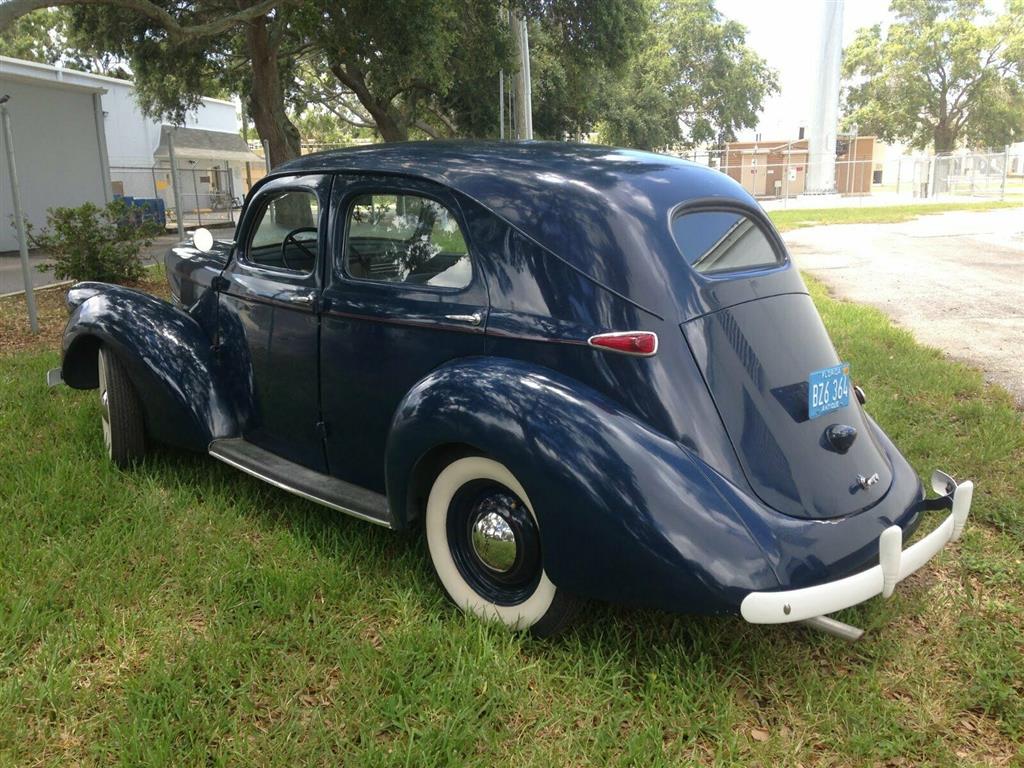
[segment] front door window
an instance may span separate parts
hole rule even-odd
[[[247,260],[255,265],[305,274],[311,272],[314,268],[318,246],[318,235],[319,203],[315,192],[307,190],[291,190],[270,196],[259,214],[247,252]]]

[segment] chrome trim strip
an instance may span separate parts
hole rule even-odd
[[[542,343],[552,343],[573,345],[580,346],[587,346],[587,341],[583,339],[576,339],[561,337],[536,335],[532,335],[507,331],[491,327],[488,327],[486,334],[491,337],[519,341],[524,341]]]
[[[213,447],[207,450],[211,456],[229,465],[280,489],[319,504],[336,510],[361,520],[379,525],[389,529],[393,528],[390,522],[373,517],[325,500],[302,491],[261,473],[226,456],[217,452]]]
[[[243,301],[249,301],[258,304],[289,309],[297,312],[301,312],[305,314],[316,314],[312,303],[307,304],[300,302],[293,302],[290,298],[296,294],[286,294],[284,298],[270,297],[254,293],[245,293],[233,292],[230,290],[224,290],[220,294],[233,299]],[[304,297],[306,294],[298,294]]]
[[[421,320],[398,318],[352,313],[336,309],[324,308],[320,314],[329,317],[403,326],[473,334],[484,334],[485,330],[481,325],[468,325],[450,320],[448,316],[442,316],[449,321],[445,322],[435,318],[425,318]]]

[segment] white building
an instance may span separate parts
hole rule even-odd
[[[9,95],[7,107],[10,116],[24,217],[37,227],[45,225],[47,209],[51,207],[74,206],[87,202],[103,205],[111,196],[106,158],[105,122],[101,102],[103,90],[95,85],[63,82],[58,78],[41,78],[31,69],[27,75],[10,64],[11,60],[0,57],[0,96]],[[13,204],[4,137],[0,131],[0,252],[17,250],[18,244],[13,222]]]
[[[188,221],[229,218],[231,201],[241,200],[247,190],[246,162],[262,167],[263,160],[248,149],[239,132],[239,120],[235,104],[229,101],[204,97],[200,106],[188,114],[184,126],[172,127],[143,115],[137,103],[132,82],[0,56],[0,81],[13,79],[38,93],[49,92],[56,86],[98,95],[102,110],[102,131],[105,136],[104,157],[97,158],[94,149],[91,156],[103,163],[110,183],[108,193],[146,199],[161,198],[168,209],[174,208],[168,148],[168,133],[173,130],[175,151],[180,172],[182,205]],[[29,127],[55,121],[73,133],[81,131],[82,118],[68,119],[39,113],[38,118],[23,114]],[[15,140],[19,155],[44,142],[34,128],[26,127]],[[23,196],[26,188],[36,186],[31,177],[36,171],[19,160],[19,173]],[[68,201],[66,193],[58,203],[55,197],[43,207],[80,204],[91,197],[80,195],[73,201]],[[70,144],[81,144],[80,137]]]

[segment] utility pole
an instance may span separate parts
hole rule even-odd
[[[240,111],[242,127],[242,134],[247,150],[249,149],[248,130],[248,120],[244,104],[240,104]],[[252,188],[251,163],[247,159],[245,163],[246,184],[247,190]]]
[[[499,105],[499,140],[505,140],[505,107],[504,102],[505,98],[504,91],[504,83],[505,77],[503,69],[499,71],[498,95]]]
[[[528,31],[526,22],[513,11],[510,15],[510,29],[516,48],[519,67],[515,77],[516,138],[523,140],[533,140],[532,107],[532,89],[530,69]]]
[[[0,99],[0,116],[10,178],[15,223],[19,244],[19,252],[31,333],[38,333],[39,329],[34,291],[31,281],[25,224],[21,203],[13,143],[13,133],[6,104],[9,100],[9,95],[3,95]]]

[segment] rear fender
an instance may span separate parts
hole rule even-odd
[[[147,431],[155,440],[203,452],[213,438],[235,435],[237,419],[218,382],[218,367],[210,337],[190,315],[151,295],[119,286],[90,283],[74,287],[68,296],[72,313],[63,337],[62,378],[72,388],[90,389],[98,386],[97,353],[100,345],[109,347],[124,364],[143,406]]]
[[[387,490],[395,519],[407,525],[421,509],[432,478],[444,463],[433,458],[448,445],[454,453],[471,451],[488,455],[508,466],[527,490],[541,525],[545,569],[555,584],[585,597],[691,612],[734,612],[749,590],[778,588],[777,578],[744,523],[710,481],[691,452],[641,423],[603,395],[561,374],[514,360],[472,357],[443,366],[414,386],[396,411],[387,448]]]

